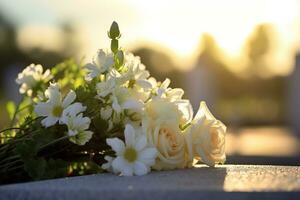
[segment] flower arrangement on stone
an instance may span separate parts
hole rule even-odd
[[[139,58],[119,47],[118,43],[120,32],[117,23],[113,22],[108,33],[111,43],[110,50],[100,49],[93,58],[92,62],[85,65],[78,65],[72,60],[67,61],[43,72],[43,66],[31,64],[20,73],[16,81],[20,86],[20,93],[24,96],[18,107],[10,102],[7,107],[12,119],[11,127],[1,131],[0,158],[0,178],[2,182],[46,179],[51,178],[96,173],[107,171],[123,176],[142,175],[146,174],[153,170],[166,170],[192,167],[196,160],[212,167],[225,162],[225,137],[226,127],[210,113],[205,102],[201,102],[197,114],[193,117],[193,110],[189,100],[183,99],[184,91],[179,88],[171,88],[169,79],[160,82],[153,78],[141,62]]]

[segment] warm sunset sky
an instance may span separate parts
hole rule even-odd
[[[253,30],[256,25],[262,23],[270,23],[274,25],[277,37],[276,41],[277,49],[274,55],[274,63],[284,67],[278,68],[274,67],[274,71],[285,74],[290,71],[293,64],[293,54],[300,49],[300,1],[292,0],[250,0],[246,1],[236,0],[219,1],[215,0],[172,0],[168,1],[158,0],[145,1],[137,0],[49,0],[0,0],[0,11],[19,27],[21,45],[25,46],[34,44],[51,48],[56,48],[59,44],[57,37],[57,25],[65,21],[74,22],[79,31],[79,35],[84,42],[84,48],[80,53],[87,54],[108,43],[106,39],[106,32],[113,20],[117,21],[121,28],[123,45],[133,45],[143,41],[152,41],[156,43],[161,43],[175,52],[178,58],[187,58],[198,48],[200,35],[207,32],[213,35],[219,44],[229,57],[238,57],[245,40]],[[38,33],[38,38],[32,33]]]

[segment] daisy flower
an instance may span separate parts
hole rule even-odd
[[[80,115],[72,116],[69,115],[69,116],[63,119],[64,123],[66,124],[68,128],[68,132],[69,140],[74,143],[79,145],[83,145],[89,141],[92,137],[93,133],[94,132],[86,130],[90,127],[89,126],[91,121],[90,118],[86,117],[83,117],[82,113],[78,114]]]
[[[100,49],[97,54],[98,55],[93,58],[93,62],[86,65],[85,68],[89,70],[89,74],[86,76],[86,80],[89,81],[101,74],[109,70],[109,68],[113,66],[114,64],[114,58],[112,53],[105,52],[104,50]]]
[[[114,159],[114,157],[109,156],[105,156],[104,159],[108,162],[103,164],[102,164],[101,168],[109,172],[118,173],[118,171],[114,170],[112,167],[112,163]]]
[[[73,109],[67,109],[74,112],[76,111],[74,111],[74,107],[76,107],[76,109],[81,108],[82,110],[82,106],[80,103],[76,103],[75,106],[71,103],[73,103],[76,98],[76,96],[75,92],[71,90],[63,100],[60,92],[59,87],[56,83],[50,83],[50,85],[46,91],[45,92],[45,96],[49,99],[45,102],[38,102],[34,109],[37,116],[41,116],[46,117],[41,122],[43,126],[48,127],[49,127],[55,124],[59,121],[61,122],[63,118],[63,114],[64,110],[68,108],[69,106],[73,105],[71,108],[73,108]]]
[[[121,140],[117,138],[106,139],[107,144],[116,152],[116,157],[111,163],[113,171],[120,172],[120,175],[127,176],[138,175],[142,175],[146,174],[151,171],[151,166],[155,165],[155,161],[157,154],[156,148],[152,148],[147,147],[147,139],[145,135],[140,134],[136,133],[135,129],[131,125],[127,124],[124,131],[125,135],[125,143]]]

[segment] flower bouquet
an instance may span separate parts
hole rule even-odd
[[[194,117],[190,101],[182,98],[184,91],[179,88],[169,88],[170,80],[158,81],[152,77],[141,62],[139,58],[119,47],[120,32],[117,23],[113,22],[108,33],[111,43],[110,50],[100,49],[94,57],[91,63],[83,65],[70,60],[55,66],[50,70],[44,71],[42,66],[32,64],[25,68],[18,76],[16,80],[23,98],[20,104],[16,106],[10,102],[6,105],[11,117],[11,123],[9,128],[1,130],[0,157],[0,179],[1,183],[37,180],[95,173],[107,171],[122,176],[143,175],[148,173],[152,170],[166,170],[192,167],[196,160],[211,166],[224,163],[225,159],[224,147],[226,127],[211,114],[204,101],[200,103],[200,108]]]

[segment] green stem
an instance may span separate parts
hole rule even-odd
[[[70,137],[68,136],[64,136],[62,137],[52,141],[51,142],[40,147],[40,151],[41,150],[56,143],[57,143],[66,139]]]
[[[10,166],[15,164],[16,163],[22,162],[22,160],[20,159],[16,159],[18,160],[15,160],[11,162],[6,163],[2,165],[0,165],[0,168],[3,169],[4,167],[4,169]]]
[[[0,164],[2,163],[6,163],[4,162],[11,160],[18,159],[21,157],[19,155],[16,155],[9,157],[5,159],[1,160]]]
[[[21,166],[17,166],[9,169],[6,171],[11,171],[21,168],[23,168],[23,164],[19,165]]]
[[[42,117],[37,117],[35,118],[34,118],[26,123],[24,124],[21,125],[24,126],[25,126],[35,121],[36,120],[41,118]]]
[[[19,112],[20,106],[20,105],[23,101],[24,100],[24,96],[22,96],[22,98],[20,102],[18,103],[15,111],[12,119],[10,123],[10,127],[13,126],[14,122],[18,112]]]
[[[28,105],[27,105],[19,109],[18,112],[20,112],[30,107],[32,105],[30,104]]]
[[[7,128],[0,131],[0,133],[3,133],[7,131],[14,130],[24,130],[22,128],[16,127],[9,127],[11,128]]]

